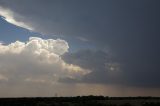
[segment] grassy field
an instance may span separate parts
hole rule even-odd
[[[0,98],[0,106],[160,106],[160,98],[158,97],[112,97],[94,96],[79,96],[75,97],[44,97],[26,98]]]

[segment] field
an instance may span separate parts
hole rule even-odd
[[[94,96],[79,96],[75,97],[44,97],[26,98],[0,98],[0,106],[160,106],[160,98],[158,97],[112,97]]]

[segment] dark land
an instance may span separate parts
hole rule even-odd
[[[160,106],[160,97],[113,97],[95,96],[78,96],[76,97],[42,97],[18,98],[0,98],[0,106]]]

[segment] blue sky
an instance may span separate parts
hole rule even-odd
[[[1,36],[0,37],[1,41],[4,41],[6,43],[10,43],[16,41],[16,40],[25,41],[29,38],[29,36],[33,35],[34,33],[31,32],[23,28],[18,27],[5,21],[4,19],[0,18],[0,27],[1,25],[0,32]]]
[[[95,45],[90,42],[86,41],[82,41],[79,39],[75,39],[73,40],[72,38],[63,36],[61,35],[47,35],[32,31],[28,30],[24,28],[19,27],[10,23],[9,23],[2,18],[0,18],[0,27],[1,25],[0,31],[1,37],[0,35],[0,40],[7,44],[8,44],[15,41],[19,40],[20,41],[26,41],[30,38],[28,37],[39,37],[48,39],[53,38],[51,39],[56,39],[58,38],[67,40],[69,42],[70,46],[69,50],[72,52],[74,52],[80,49],[86,49],[90,48],[95,49]],[[92,45],[89,44],[91,43]]]

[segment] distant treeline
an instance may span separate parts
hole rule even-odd
[[[138,106],[160,106],[160,97],[117,97],[99,96],[95,96],[89,95],[91,96],[85,96],[67,97],[36,97],[18,98],[0,98],[0,106],[136,106],[132,101],[137,101],[137,103],[135,103],[140,105]],[[116,101],[123,101],[121,102],[114,102]]]
[[[11,100],[17,101],[15,100],[22,101],[27,101],[25,100],[29,101],[27,100],[31,101],[29,100],[33,101],[31,100],[37,101],[41,100],[46,101],[44,100],[51,101],[49,100],[54,101],[52,100],[57,101],[72,101],[87,100],[132,100],[141,99],[145,100],[149,99],[148,100],[152,99],[157,100],[155,99],[160,100],[160,97],[150,97],[152,96],[144,97],[140,96],[136,97],[117,97],[101,96],[95,96],[91,95],[89,96],[83,96],[67,97],[28,97],[12,98],[0,98],[0,101],[13,101]]]

